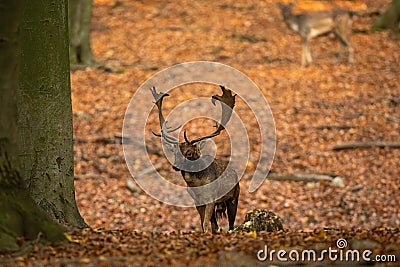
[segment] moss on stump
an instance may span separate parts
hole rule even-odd
[[[245,220],[243,223],[235,228],[234,231],[241,231],[250,232],[254,231],[259,232],[261,231],[272,232],[284,230],[281,220],[277,215],[270,211],[265,209],[254,209],[256,210],[251,210],[246,213]]]

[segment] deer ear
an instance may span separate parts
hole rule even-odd
[[[198,150],[201,151],[204,147],[206,143],[206,140],[203,140],[199,142],[198,141],[197,146]]]

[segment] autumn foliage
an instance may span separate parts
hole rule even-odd
[[[99,257],[136,257],[138,265],[147,259],[144,255],[154,255],[154,262],[176,263],[178,257],[184,263],[204,255],[198,263],[216,263],[220,257],[233,258],[231,250],[237,250],[256,259],[254,254],[268,242],[274,247],[289,246],[312,247],[316,239],[329,246],[339,237],[370,240],[378,251],[399,251],[399,204],[400,149],[374,148],[333,151],[333,147],[339,143],[379,141],[400,142],[400,45],[388,32],[368,33],[375,16],[354,16],[352,41],[355,51],[355,64],[351,66],[345,64],[335,65],[337,45],[329,35],[314,39],[311,44],[314,60],[312,66],[300,68],[301,45],[300,37],[286,27],[274,0],[256,1],[241,0],[231,1],[162,1],[94,0],[92,22],[92,47],[96,59],[102,66],[71,71],[74,122],[76,195],[80,211],[86,222],[94,229],[105,229],[70,233],[76,242],[62,257],[75,256],[99,263]],[[249,209],[269,209],[279,216],[287,233],[261,234],[254,236],[242,233],[216,235],[211,237],[201,234],[200,222],[195,208],[182,208],[166,205],[150,197],[136,185],[127,187],[127,181],[132,178],[125,164],[120,139],[123,119],[128,103],[139,86],[158,71],[175,64],[197,60],[217,61],[234,67],[248,75],[260,88],[271,106],[276,125],[277,147],[271,172],[275,174],[306,173],[327,174],[341,177],[343,184],[338,185],[328,181],[267,181],[254,193],[247,192],[250,174],[256,166],[257,154],[260,150],[258,126],[252,123],[252,115],[241,110],[240,101],[236,107],[243,120],[250,122],[249,138],[254,156],[250,161],[241,182],[241,192],[236,222],[242,222]],[[357,10],[385,8],[390,1],[329,1]],[[162,155],[150,152],[149,156],[158,166],[161,174],[183,182]],[[168,109],[191,97],[211,95],[218,92],[207,87],[204,92],[196,90],[177,93]],[[161,149],[158,139],[152,138],[150,130],[145,136],[149,146],[156,151]],[[321,8],[313,1],[299,1],[303,8]],[[41,255],[45,258],[61,250],[47,247]],[[148,129],[159,129],[155,116],[148,124]],[[196,129],[200,135],[210,131],[199,123]],[[80,252],[77,244],[81,244],[88,249]],[[323,227],[328,227],[332,232],[324,233]],[[215,141],[224,143],[223,136]]]

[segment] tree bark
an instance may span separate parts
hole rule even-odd
[[[35,201],[43,210],[60,223],[77,227],[82,227],[86,226],[78,211],[75,200],[74,183],[72,111],[69,66],[68,47],[67,0],[49,1],[27,1],[21,29],[21,50],[20,89],[18,97],[19,159],[21,163],[21,175],[24,184]]]
[[[20,51],[18,30],[20,25],[25,4],[23,0],[16,1],[4,1],[0,6],[0,48],[0,165],[0,251],[14,251],[19,249],[16,238],[19,236],[24,236],[30,239],[36,239],[41,232],[44,240],[59,241],[64,240],[63,231],[62,227],[53,221],[48,215],[43,213],[31,198],[22,183],[19,170],[18,151],[18,129],[17,124],[18,110],[17,103],[18,77],[20,57]]]
[[[398,38],[400,35],[400,0],[392,0],[391,4],[388,8],[383,14],[379,16],[375,23],[372,26],[372,31],[377,31],[385,29],[391,29],[395,34]]]
[[[69,48],[70,54],[70,64],[80,64],[90,66],[96,63],[92,52],[90,38],[91,17],[92,13],[92,0],[69,0],[69,28],[70,44]]]
[[[0,10],[0,37],[0,110],[0,184],[2,187],[7,185],[14,187],[19,185],[18,165],[17,160],[18,156],[17,141],[17,104],[16,100],[18,85],[18,66],[19,56],[18,27],[24,10],[18,7],[26,1],[12,1],[2,4]]]

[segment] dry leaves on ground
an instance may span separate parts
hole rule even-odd
[[[265,243],[274,248],[319,246],[315,239],[321,239],[321,246],[330,245],[339,238],[367,240],[367,245],[378,243],[375,252],[399,250],[399,231],[400,221],[399,205],[400,149],[376,148],[333,151],[332,147],[339,143],[373,141],[400,142],[400,44],[387,32],[369,34],[368,30],[375,17],[354,16],[352,39],[355,51],[355,65],[334,64],[337,44],[330,35],[311,41],[314,64],[307,68],[300,68],[301,38],[286,27],[273,0],[259,1],[160,1],[94,0],[92,27],[92,45],[97,60],[109,68],[91,68],[71,71],[74,120],[76,195],[80,211],[87,223],[94,228],[110,229],[106,231],[86,230],[71,234],[79,243],[60,247],[45,247],[27,258],[21,258],[20,266],[29,263],[35,257],[45,262],[59,265],[91,262],[95,265],[106,261],[116,265],[153,265],[157,262],[184,265],[194,262],[198,265],[217,263],[224,256],[226,262],[236,255],[251,255],[252,260]],[[211,237],[200,234],[200,224],[196,209],[170,206],[153,199],[134,184],[131,191],[125,186],[131,176],[125,164],[122,147],[114,137],[121,135],[123,118],[129,101],[139,86],[158,71],[175,64],[197,60],[217,61],[234,67],[246,74],[256,83],[267,99],[272,110],[276,124],[277,146],[271,172],[278,174],[303,173],[333,174],[341,177],[344,187],[325,181],[304,182],[284,181],[266,181],[254,194],[246,191],[250,181],[242,178],[237,223],[241,223],[247,210],[257,208],[271,210],[282,218],[286,233],[261,234],[254,238],[244,234],[221,234]],[[252,155],[244,177],[248,179],[256,166],[257,154],[260,149],[259,132],[251,114],[239,103],[236,108],[249,129]],[[173,172],[169,163],[158,153],[161,144],[148,132],[146,140],[153,151],[149,156],[157,165],[161,174],[182,182],[178,173]],[[185,99],[202,95],[201,90],[185,90],[185,95],[177,87],[167,109],[171,109]],[[364,1],[366,8],[383,9],[390,1]],[[147,129],[157,129],[157,119],[150,117]],[[193,134],[206,133],[209,129],[198,124]],[[321,234],[322,227],[342,229]],[[224,135],[215,139],[218,146],[224,144]],[[354,2],[342,1],[349,5]]]

